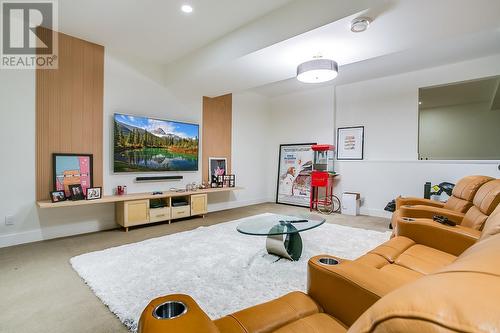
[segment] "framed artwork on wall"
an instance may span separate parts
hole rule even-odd
[[[73,154],[53,153],[53,181],[54,191],[64,191],[67,198],[71,196],[70,185],[81,185],[83,195],[86,196],[87,189],[93,187],[93,154]]]
[[[364,126],[358,126],[356,127],[346,127],[337,129],[337,160],[363,160],[364,156]]]
[[[314,153],[311,147],[317,143],[302,143],[300,144],[282,144],[279,148],[279,154],[278,175],[277,186],[276,203],[305,207],[309,207],[311,191],[311,175],[314,156]]]

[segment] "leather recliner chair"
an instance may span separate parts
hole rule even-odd
[[[473,205],[466,214],[447,217],[458,225],[454,226],[442,225],[431,218],[420,218],[425,215],[416,210],[407,210],[403,206],[400,213],[406,217],[399,217],[396,222],[395,234],[403,236],[410,231],[415,241],[421,244],[427,244],[432,243],[437,248],[452,254],[458,255],[478,240],[480,236],[487,218],[500,203],[500,179],[496,179],[483,184],[477,192],[474,198]]]
[[[485,183],[478,189],[473,198],[472,205],[465,214],[437,208],[412,206],[403,206],[393,214],[391,223],[393,224],[393,235],[397,235],[399,222],[403,220],[412,219],[425,219],[432,220],[434,216],[439,215],[443,216],[463,227],[476,230],[481,230],[486,220],[493,210],[497,206],[500,201],[500,179],[495,179]],[[439,223],[434,221],[431,223]]]
[[[213,321],[202,311],[193,299],[185,295],[170,295],[153,300],[144,310],[139,325],[139,333],[175,332],[180,333],[204,332],[213,333],[276,333],[405,332],[495,332],[500,330],[500,309],[498,302],[500,293],[500,205],[487,220],[479,240],[458,257],[415,242],[410,230],[406,237],[398,236],[354,261],[343,260],[337,265],[324,265],[318,261],[321,256],[310,258],[308,268],[308,293],[294,292],[272,301],[246,309]],[[157,306],[167,301],[183,301],[188,307],[187,313],[173,320],[158,320],[151,315]]]
[[[398,197],[396,200],[396,209],[392,216],[391,225],[396,231],[398,219],[402,217],[412,217],[431,218],[435,215],[441,215],[453,219],[461,218],[473,205],[473,200],[477,192],[481,186],[490,181],[495,179],[487,176],[473,175],[475,176],[467,176],[459,180],[453,190],[451,196],[446,203],[428,199],[411,197]]]

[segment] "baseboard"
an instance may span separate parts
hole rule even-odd
[[[41,229],[25,231],[23,232],[0,235],[0,248],[23,244],[47,240],[95,232],[113,229],[118,226],[112,221],[100,222],[94,221],[90,221],[88,222],[75,223],[58,226],[49,227]]]
[[[268,198],[259,198],[255,199],[239,201],[233,201],[217,203],[209,204],[208,208],[208,212],[213,212],[231,209],[242,207],[259,204],[268,202]]]
[[[391,212],[388,212],[384,210],[379,209],[361,208],[360,209],[360,213],[363,215],[373,216],[374,217],[391,218],[392,214]]]

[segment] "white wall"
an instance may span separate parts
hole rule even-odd
[[[3,189],[0,193],[0,247],[64,236],[115,228],[113,204],[51,209],[36,209],[35,200],[35,72],[18,70],[0,72],[0,131],[1,139],[0,152],[3,160],[0,164],[0,178]],[[184,187],[187,182],[201,182],[201,171],[178,173],[184,176],[184,180],[162,183],[134,183],[137,174],[114,174],[112,170],[112,115],[116,112],[134,114],[192,122],[201,123],[201,96],[180,100],[159,82],[154,69],[141,64],[119,59],[111,54],[105,53],[104,88],[104,180],[105,194],[110,194],[116,185],[127,185],[129,193],[159,190],[167,190],[172,187]],[[224,209],[266,201],[266,180],[258,176],[267,170],[261,162],[266,150],[253,148],[265,146],[267,140],[264,136],[269,125],[266,99],[249,93],[233,95],[233,161],[234,171],[237,175],[237,185],[246,188],[236,193],[218,194],[209,199],[209,211]],[[13,215],[16,223],[12,226],[6,226],[4,220],[7,215]]]
[[[273,176],[268,188],[272,201],[275,193],[278,144],[283,143],[314,142],[329,143],[335,142],[336,128],[361,125],[365,126],[365,152],[363,161],[336,161],[336,171],[341,175],[335,183],[337,195],[346,190],[360,192],[362,196],[362,213],[377,216],[390,216],[383,209],[387,202],[399,195],[410,195],[423,196],[423,184],[430,180],[433,184],[445,181],[455,182],[461,177],[472,174],[481,174],[500,177],[497,167],[500,162],[464,161],[418,161],[418,88],[423,87],[496,75],[500,73],[500,55],[485,58],[365,81],[335,87],[328,87],[288,94],[271,99],[271,112],[273,139],[271,158],[274,164],[269,171]]]
[[[340,86],[336,87],[336,127],[365,125],[365,161],[337,161],[337,169],[341,176],[339,191],[360,191],[364,199],[362,212],[374,215],[389,215],[382,211],[386,203],[397,195],[422,195],[424,181],[438,183],[444,181],[456,182],[460,178],[469,174],[484,174],[500,178],[500,172],[497,168],[498,162],[458,161],[460,162],[418,161],[418,88],[423,87],[496,75],[500,74],[500,54],[489,57],[392,76]]]
[[[422,158],[434,159],[471,159],[475,160],[484,159],[500,159],[500,110],[491,110],[491,102],[481,102],[456,105],[450,105],[432,108],[421,109],[419,119],[420,123],[419,130],[419,153]]]
[[[308,143],[315,142],[325,144],[333,144],[334,140],[334,91],[333,87],[323,87],[321,88],[308,90],[276,97],[270,100],[271,118],[271,130],[269,159],[272,166],[268,171],[272,178],[268,185],[269,201],[275,201],[278,170],[279,148],[279,144]]]

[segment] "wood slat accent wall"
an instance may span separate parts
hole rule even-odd
[[[209,181],[209,165],[208,167],[209,157],[226,157],[228,161],[227,169],[229,174],[231,171],[232,124],[232,94],[229,94],[213,98],[203,97],[202,136],[202,178],[205,182]]]
[[[102,186],[103,182],[103,109],[104,47],[60,33],[58,33],[59,43],[59,52],[58,56],[59,68],[55,70],[36,69],[36,200],[45,200],[49,198],[49,192],[53,190],[52,171],[52,153],[88,153],[93,154],[93,186]]]

